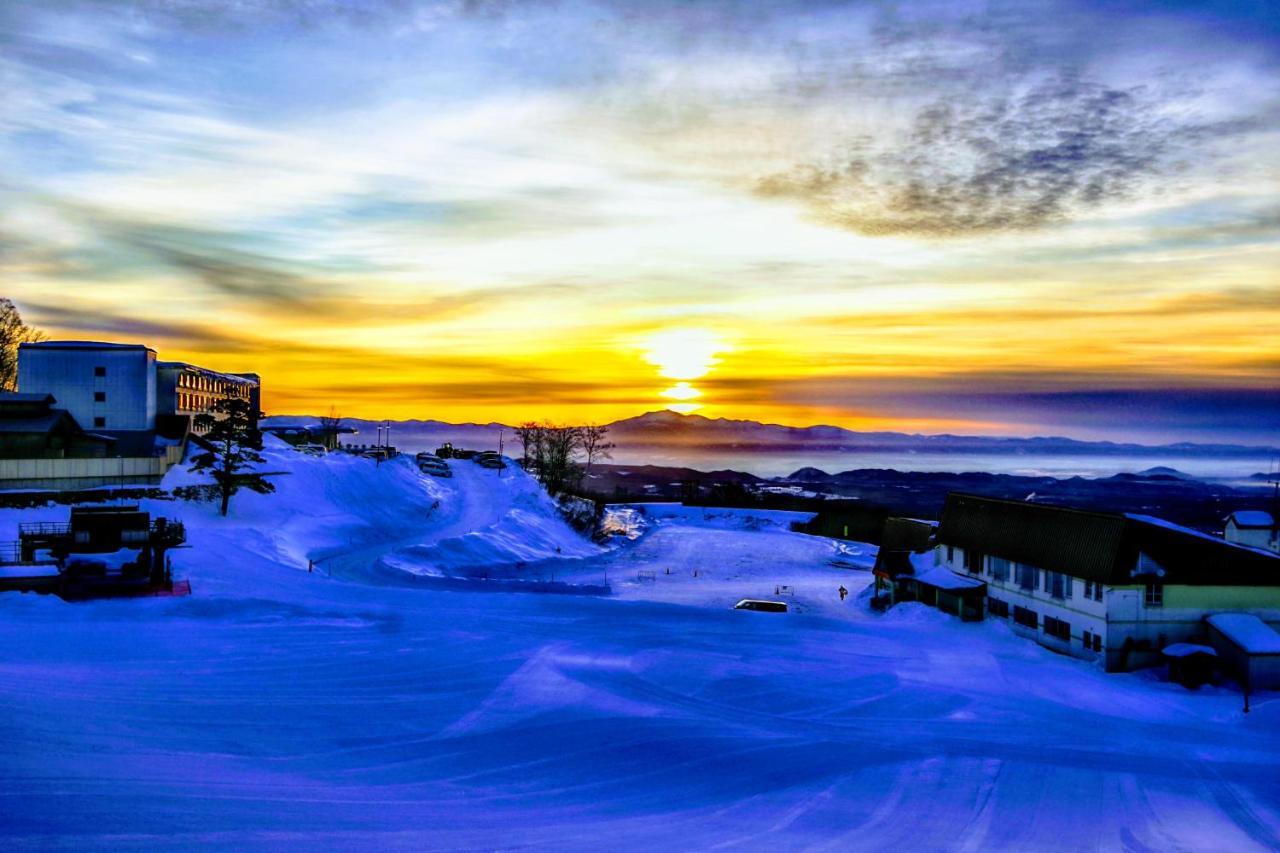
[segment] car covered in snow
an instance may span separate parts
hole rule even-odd
[[[734,610],[745,610],[763,612],[788,612],[788,606],[785,602],[750,599],[743,599],[734,605]]]
[[[298,444],[295,449],[299,452],[308,455],[318,457],[324,457],[328,452],[324,446],[317,444]]]
[[[476,455],[474,460],[476,464],[482,467],[497,470],[501,470],[507,467],[502,457],[495,453],[487,452]]]
[[[452,472],[448,464],[440,459],[435,457],[423,458],[420,453],[417,463],[419,470],[423,473],[438,477],[452,477]]]

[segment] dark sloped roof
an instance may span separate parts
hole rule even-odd
[[[887,551],[882,549],[878,551],[873,570],[892,577],[896,577],[904,574],[909,575],[914,573],[914,566],[911,561],[911,552],[903,550]]]
[[[1125,520],[1122,516],[1082,511],[1029,503],[988,498],[952,492],[947,497],[938,534],[939,541],[978,552],[1090,579],[1110,578],[1123,555]]]
[[[64,410],[53,410],[46,414],[34,417],[12,418],[0,418],[0,433],[7,434],[47,434],[55,430],[65,420],[71,420],[69,413]]]
[[[881,541],[881,550],[900,550],[920,553],[927,550],[933,546],[933,537],[936,526],[933,522],[901,517],[890,517],[885,520]]]
[[[1140,516],[1130,516],[1128,531],[1134,549],[1156,563],[1157,578],[1165,583],[1199,585],[1280,585],[1280,556],[1258,549],[1239,545],[1158,519]]]
[[[1241,546],[1153,518],[1103,513],[954,493],[948,495],[938,535],[939,542],[1086,579],[1119,586],[1156,580],[1170,584],[1207,585],[1280,585],[1280,556]],[[1149,558],[1139,565],[1140,553]]]

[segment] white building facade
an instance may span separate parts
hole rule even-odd
[[[82,428],[89,431],[145,431],[154,429],[157,406],[156,352],[143,345],[76,341],[48,341],[21,344],[18,367],[18,390],[53,394],[58,408],[67,410]]]

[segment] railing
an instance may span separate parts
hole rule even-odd
[[[180,521],[172,519],[165,519],[163,524],[157,519],[152,521],[147,529],[147,538],[154,543],[162,540],[166,543],[171,544],[186,542],[185,525]],[[40,538],[69,537],[74,533],[71,523],[51,522],[19,523],[19,533],[21,538]],[[127,533],[130,529],[122,529],[120,533]],[[129,541],[123,537],[122,541]],[[145,544],[139,541],[138,545]]]
[[[22,537],[33,536],[65,536],[71,534],[71,527],[70,523],[48,522],[19,523],[19,532]]]

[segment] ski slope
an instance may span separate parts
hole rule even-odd
[[[874,550],[791,533],[792,516],[651,506],[636,520],[636,538],[600,549],[565,527],[534,483],[512,470],[505,477],[459,462],[453,480],[423,479],[410,467],[339,457],[315,461],[275,446],[266,467],[287,472],[276,496],[238,495],[228,520],[205,507],[159,503],[150,508],[186,519],[194,547],[175,556],[175,567],[195,588],[191,598],[67,603],[44,597],[0,594],[0,848],[506,850],[784,849],[789,850],[1270,850],[1280,843],[1280,700],[1264,694],[1245,717],[1236,691],[1210,688],[1191,693],[1148,674],[1110,675],[1015,638],[1000,623],[966,624],[913,604],[876,616],[859,600]],[[613,596],[577,596],[447,590],[400,579],[470,574],[489,558],[509,574],[555,566],[567,580],[608,578]],[[794,587],[786,615],[732,611],[741,597],[769,597],[781,583]],[[0,512],[0,528],[66,511]],[[336,572],[306,572],[307,559],[340,564]]]

